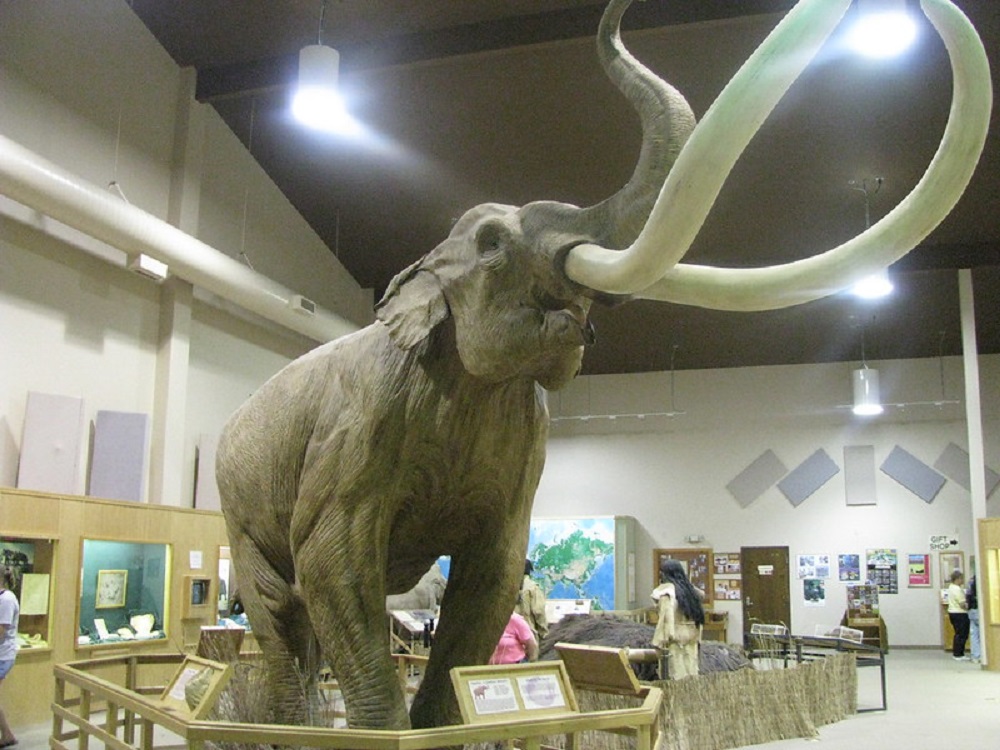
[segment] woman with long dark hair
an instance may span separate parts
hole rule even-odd
[[[660,673],[663,678],[678,679],[699,674],[698,649],[705,617],[702,601],[704,594],[693,586],[687,576],[682,564],[676,560],[666,559],[660,564],[660,584],[652,593],[651,597],[658,607],[658,619],[653,638],[653,645],[667,655],[667,674]]]

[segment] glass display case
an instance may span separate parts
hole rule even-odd
[[[15,536],[0,537],[0,564],[12,568],[15,578],[13,590],[18,599],[20,610],[18,630],[19,650],[49,649],[51,633],[52,572],[55,566],[55,544],[54,540]]]
[[[171,556],[168,544],[84,539],[82,543],[78,634],[77,645],[82,646],[161,639],[167,638],[166,629]]]

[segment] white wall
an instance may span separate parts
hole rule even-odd
[[[39,0],[4,5],[0,34],[0,133],[89,183],[104,187],[114,180],[129,202],[163,220],[178,213],[178,202],[195,209],[184,216],[200,239],[234,259],[244,251],[260,272],[360,326],[372,319],[372,292],[359,287],[209,106],[190,102],[187,79],[123,0]],[[163,497],[163,503],[191,506],[195,447],[200,434],[217,434],[226,417],[256,386],[315,343],[221,303],[196,289],[186,330],[160,331],[171,309],[159,287],[125,270],[122,253],[103,251],[110,264],[2,212],[0,228],[0,484],[14,486],[28,390],[83,397],[88,422],[102,409],[151,413],[155,427],[169,416],[157,411],[157,395],[166,389],[156,379],[164,336],[174,336],[190,354],[169,375],[183,386],[173,390],[184,398],[183,451],[164,448],[164,455],[184,454],[164,471],[183,476],[179,496]],[[182,196],[170,190],[180,164],[174,161],[185,144],[195,154]],[[199,124],[194,143],[184,144],[178,123],[190,105]],[[85,446],[78,486],[83,493],[86,482]],[[249,217],[244,226],[244,199]]]
[[[580,378],[562,392],[550,395],[550,409],[556,418],[534,511],[539,516],[623,514],[639,519],[637,583],[640,592],[653,588],[652,548],[687,547],[686,536],[701,535],[716,552],[738,552],[741,546],[788,546],[792,575],[792,628],[799,633],[812,633],[816,624],[838,625],[846,604],[845,584],[836,580],[836,555],[847,552],[863,556],[869,548],[895,548],[899,555],[900,593],[881,597],[882,612],[894,645],[932,645],[940,642],[937,600],[938,573],[934,571],[932,589],[907,587],[906,555],[928,552],[931,534],[955,534],[967,555],[973,548],[970,493],[949,479],[930,505],[876,469],[877,506],[846,506],[843,470],[844,445],[874,445],[876,468],[897,444],[931,467],[950,442],[967,449],[963,404],[939,407],[915,403],[940,400],[940,360],[870,362],[881,371],[884,402],[907,402],[910,406],[890,408],[884,417],[863,421],[849,414],[851,364],[677,372],[674,410],[686,412],[680,416],[562,421],[559,416],[669,412],[670,376],[664,373]],[[763,452],[771,448],[790,471],[821,447],[842,470],[796,508],[774,486],[744,509],[725,486]],[[988,466],[1000,472],[1000,430],[997,407],[1000,357],[981,357]],[[796,554],[830,554],[834,576],[826,581],[826,606],[806,608],[795,568]],[[962,399],[961,359],[944,359],[946,400]],[[742,616],[739,602],[717,602],[715,607],[730,613],[730,638],[740,638]],[[991,515],[1000,512],[999,490],[990,501]]]

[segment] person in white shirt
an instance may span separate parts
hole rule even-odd
[[[17,649],[17,631],[19,615],[19,603],[12,589],[16,582],[14,571],[10,566],[4,566],[0,571],[0,687],[14,665]],[[6,748],[17,744],[17,740],[12,732],[2,707],[0,707],[0,748]]]
[[[969,657],[965,655],[965,648],[969,635],[970,625],[966,595],[963,587],[964,575],[962,571],[955,569],[950,576],[950,582],[947,592],[947,607],[948,615],[954,629],[954,635],[952,653],[954,659],[960,661],[968,661]]]

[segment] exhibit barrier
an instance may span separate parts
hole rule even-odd
[[[225,722],[199,718],[211,698],[200,699],[193,708],[166,698],[178,687],[183,688],[185,667],[199,658],[183,654],[162,654],[95,658],[55,666],[55,694],[52,706],[53,724],[50,746],[53,750],[86,750],[94,741],[114,750],[154,750],[158,747],[178,747],[178,737],[186,747],[200,750],[208,744],[245,744],[258,747],[281,746],[375,750],[417,750],[487,742],[509,744],[516,739],[526,750],[536,750],[556,737],[559,744],[569,748],[582,748],[581,739],[595,732],[631,736],[630,745],[637,750],[660,750],[660,719],[662,692],[659,688],[645,688],[635,707],[588,711],[533,718],[512,718],[428,729],[402,731],[347,729]],[[220,690],[229,665],[217,663],[207,670],[212,679],[209,692]],[[159,675],[167,665],[175,667],[175,677],[165,685],[150,685],[146,671]],[[401,662],[399,670],[403,676],[409,667]]]

